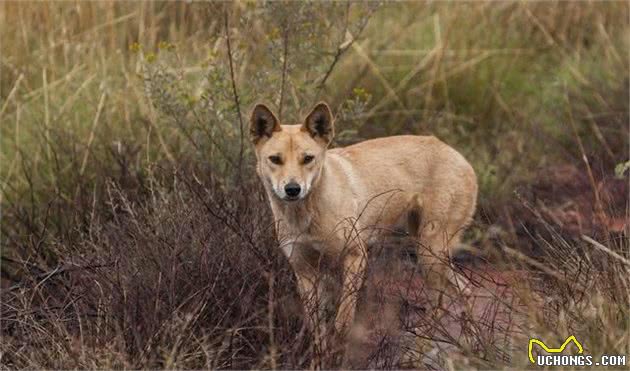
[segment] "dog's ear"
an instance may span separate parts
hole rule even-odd
[[[423,222],[423,209],[422,204],[417,194],[411,198],[411,199],[408,205],[407,214],[407,231],[410,236],[419,237],[421,231],[421,227]]]
[[[273,132],[280,131],[281,129],[279,122],[276,117],[268,107],[262,104],[257,104],[254,108],[251,115],[249,131],[250,133],[250,139],[255,145],[262,139],[266,137],[270,138],[273,134]]]
[[[326,103],[322,102],[317,104],[306,118],[302,126],[302,130],[308,132],[314,139],[323,141],[327,145],[331,142],[334,136],[334,129],[333,116],[329,107]]]

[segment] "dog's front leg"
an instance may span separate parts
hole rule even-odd
[[[340,302],[335,321],[335,326],[338,333],[343,334],[346,329],[351,326],[354,318],[359,291],[363,284],[365,277],[365,273],[367,261],[367,257],[366,250],[362,244],[359,243],[345,255],[343,259],[343,283]]]
[[[319,253],[309,246],[295,244],[290,250],[289,261],[296,275],[298,290],[303,306],[306,322],[313,335],[313,339],[314,351],[318,358],[329,352],[327,337],[327,323],[323,309],[325,298],[319,288],[322,286],[322,274],[319,269]]]
[[[315,277],[311,275],[301,273],[296,271],[296,275],[299,293],[304,306],[305,316],[309,326],[315,336],[316,343],[319,343],[319,338],[324,334],[320,334],[320,325],[323,319],[319,318],[320,314],[321,298],[319,298],[319,294],[317,288],[318,284]]]
[[[335,349],[332,348],[333,344],[330,337],[332,333],[329,326],[330,322],[325,314],[325,307],[327,303],[329,293],[323,291],[321,287],[326,285],[321,281],[326,278],[319,274],[315,275],[301,274],[296,271],[296,275],[298,286],[298,290],[304,305],[305,317],[307,323],[313,334],[313,356],[311,368],[316,369],[330,368],[328,365],[335,353]]]

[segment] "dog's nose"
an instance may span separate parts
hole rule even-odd
[[[290,197],[295,197],[299,195],[300,194],[301,188],[299,184],[292,182],[290,183],[288,183],[285,187],[285,193]]]

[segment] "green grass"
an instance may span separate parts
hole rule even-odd
[[[572,147],[575,141],[567,124],[572,113],[585,139],[594,135],[581,115],[622,115],[627,103],[616,97],[626,92],[627,6],[621,2],[604,4],[541,4],[515,3],[491,4],[388,4],[377,10],[355,45],[363,49],[364,57],[353,46],[343,55],[324,91],[336,108],[352,97],[352,88],[364,88],[373,97],[360,124],[364,137],[410,131],[436,134],[468,155],[482,175],[482,194],[498,191],[507,198],[515,184],[526,179],[540,166],[559,160],[546,147],[557,141],[564,147]],[[203,12],[198,4],[188,6],[162,3],[152,4],[47,5],[7,3],[3,7],[5,15],[22,21],[3,24],[3,70],[1,88],[4,103],[20,76],[24,76],[3,113],[1,173],[10,185],[22,190],[26,183],[18,170],[10,171],[20,149],[27,149],[40,180],[35,183],[52,185],[54,178],[46,169],[56,166],[51,149],[59,143],[43,145],[44,138],[59,136],[77,144],[74,155],[62,161],[82,162],[90,135],[94,135],[87,166],[99,160],[111,144],[123,140],[141,147],[143,163],[191,151],[181,144],[182,132],[160,117],[145,99],[140,74],[148,58],[183,73],[181,89],[194,102],[203,90],[222,95],[218,100],[226,106],[231,100],[225,57],[221,6]],[[244,112],[257,99],[277,101],[282,70],[282,13],[272,7],[256,19],[262,8],[251,4],[238,8],[239,22],[232,30],[237,58],[236,78]],[[315,99],[312,71],[324,72],[342,32],[346,6],[339,5],[328,9],[293,6],[315,30],[297,31],[289,45],[289,77],[284,105],[294,121]],[[93,124],[101,94],[107,97],[99,122]],[[350,32],[360,16],[358,5],[350,8]],[[226,129],[234,128],[233,114],[216,123]],[[202,82],[210,67],[215,67],[214,81]],[[175,53],[159,46],[160,42],[172,43]],[[129,47],[137,41],[143,50],[134,53]],[[610,136],[624,134],[625,128],[619,127]],[[108,15],[100,23],[95,17],[100,13]],[[525,140],[535,134],[544,140]],[[148,118],[152,125],[141,124],[140,120]],[[625,160],[618,152],[613,161]],[[317,19],[309,12],[321,10]],[[280,13],[278,19],[264,17]],[[551,15],[564,19],[556,23]],[[352,125],[342,121],[337,126]]]

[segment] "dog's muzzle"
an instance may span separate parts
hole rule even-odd
[[[301,192],[301,186],[298,184],[294,182],[289,182],[284,188],[284,190],[286,195],[285,199],[291,201],[296,200],[298,199]]]

